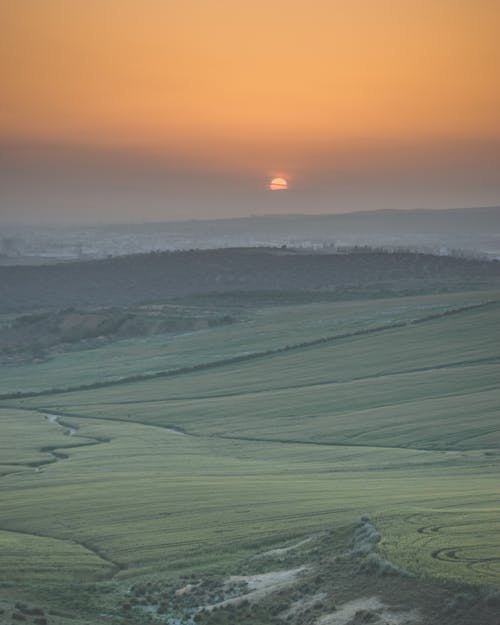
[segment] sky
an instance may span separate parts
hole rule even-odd
[[[138,221],[221,217],[273,213],[330,213],[383,208],[435,208],[500,204],[500,0],[0,0],[0,221]],[[290,187],[285,191],[270,191],[267,184],[274,175],[286,178]]]

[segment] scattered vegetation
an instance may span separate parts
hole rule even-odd
[[[96,348],[111,341],[136,337],[179,333],[210,328],[235,322],[235,316],[227,311],[221,313],[216,310],[176,306],[148,306],[121,309],[117,308],[92,310],[76,310],[72,308],[56,312],[45,312],[22,315],[13,319],[11,323],[0,328],[0,357],[5,364],[18,364],[31,359],[39,361],[58,351],[84,347]]]
[[[228,307],[180,309],[167,305],[93,311],[39,312],[5,320],[0,327],[24,333],[56,323],[70,333],[92,318],[92,333],[105,331],[124,340],[67,351],[50,347],[50,360],[2,368],[0,516],[0,624],[58,625],[108,622],[112,625],[166,624],[321,625],[397,622],[397,618],[429,625],[496,625],[500,584],[497,493],[500,434],[498,422],[498,370],[499,294],[495,290],[353,302],[342,302],[246,309],[233,317]],[[165,320],[178,314],[195,325],[202,319],[205,332],[180,334],[147,332],[142,338],[124,333],[129,323],[137,330],[143,317]],[[373,251],[354,254],[365,263]],[[53,415],[60,416],[65,427],[58,427]],[[166,260],[162,254],[143,263]]]
[[[428,293],[438,290],[461,290],[483,286],[498,286],[500,279],[500,262],[401,251],[391,252],[363,248],[343,254],[275,248],[236,248],[228,249],[153,253],[91,261],[51,265],[0,267],[0,312],[46,308],[130,306],[145,303],[163,303],[177,298],[240,292],[249,294],[255,305],[259,293],[271,294],[274,304],[280,293],[302,292],[302,301],[311,301],[307,291],[338,292],[336,297],[366,297],[379,295]]]

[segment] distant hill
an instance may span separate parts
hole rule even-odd
[[[327,293],[339,298],[362,294],[372,296],[480,287],[500,284],[500,262],[405,252],[385,252],[361,248],[350,253],[319,253],[276,248],[239,248],[228,249],[154,253],[83,262],[60,263],[53,265],[0,267],[0,308],[1,312],[46,308],[125,306],[147,302],[159,302],[210,294],[236,294],[236,303],[245,294],[266,293],[276,297],[279,293],[306,292],[320,297]]]
[[[436,210],[387,210],[321,215],[259,215],[243,218],[128,224],[72,225],[21,226],[3,227],[0,236],[0,265],[25,264],[42,264],[59,260],[99,258],[167,250],[212,249],[227,247],[277,246],[286,245],[313,249],[326,246],[337,247],[359,245],[368,245],[375,247],[408,248],[428,253],[447,253],[462,250],[500,259],[500,207]]]
[[[477,207],[473,208],[393,210],[395,209],[328,214],[318,214],[258,215],[242,218],[210,220],[194,220],[154,224],[154,227],[170,227],[180,232],[191,233],[202,231],[215,235],[222,232],[235,234],[247,232],[268,233],[273,235],[288,234],[299,234],[303,236],[324,236],[326,232],[330,234],[352,234],[356,233],[375,234],[406,234],[410,236],[416,234],[450,234],[466,236],[500,234],[500,207]],[[136,224],[122,227],[133,229],[148,228],[153,224]]]
[[[253,243],[272,244],[311,245],[328,243],[340,246],[345,245],[396,246],[415,248],[420,251],[469,250],[500,257],[500,207],[479,207],[475,208],[436,210],[384,210],[321,215],[274,215],[206,221],[174,222],[167,224],[145,224],[128,226],[130,232],[138,233],[154,227],[157,233],[162,231],[185,241],[224,241],[241,243],[246,240]]]

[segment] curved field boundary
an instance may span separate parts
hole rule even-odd
[[[178,376],[258,359],[347,339],[390,331],[398,328],[402,328],[440,319],[448,316],[461,314],[473,310],[490,307],[498,304],[498,300],[492,300],[485,302],[446,310],[440,313],[436,313],[415,319],[390,323],[374,327],[334,335],[264,351],[252,353],[200,364],[155,372],[123,377],[119,379],[68,387],[47,389],[42,391],[8,393],[0,395],[0,400],[18,399],[91,390],[156,379]]]
[[[178,396],[172,395],[167,398],[151,399],[125,400],[117,402],[99,402],[103,405],[114,405],[118,403],[122,405],[150,404],[161,403],[168,401],[201,400],[219,399],[231,397],[258,395],[276,391],[286,391],[292,389],[304,389],[320,387],[338,384],[344,384],[354,382],[359,382],[392,376],[407,375],[415,373],[424,373],[429,371],[451,369],[457,368],[500,364],[500,355],[472,360],[457,361],[432,365],[428,367],[422,367],[398,370],[390,370],[364,376],[354,377],[343,380],[334,379],[290,385],[278,386],[273,386],[272,388],[256,389],[246,392],[242,391],[238,391],[201,395]],[[72,389],[66,392],[76,392],[81,389]],[[28,410],[29,408],[24,407],[22,408]]]
[[[97,548],[84,541],[78,541],[74,539],[64,539],[39,533],[16,529],[16,530],[10,528],[0,527],[0,532],[20,535],[36,539],[38,538],[43,540],[56,541],[70,547],[78,547],[102,561],[110,570],[105,574],[98,577],[101,579],[111,579],[118,573],[126,568],[126,565],[116,562],[105,555]]]
[[[328,441],[312,441],[297,439],[287,439],[235,436],[220,434],[200,434],[192,432],[188,432],[184,429],[176,425],[170,424],[160,424],[134,419],[111,417],[95,416],[78,413],[62,412],[58,411],[57,416],[75,419],[102,421],[107,421],[115,423],[133,424],[160,429],[178,435],[182,435],[200,439],[205,438],[215,438],[221,440],[236,441],[240,441],[252,443],[265,443],[277,445],[302,445],[330,447],[343,447],[402,450],[418,450],[426,452],[445,451],[450,451],[450,449],[445,447],[441,448],[434,448],[430,449],[425,447],[386,445],[371,443],[363,443],[348,441],[344,442]],[[31,408],[25,407],[24,410],[43,414],[47,413],[39,408]],[[73,448],[78,447],[84,447],[95,443],[90,444],[74,445]],[[109,442],[109,440],[103,439],[98,442]],[[57,413],[51,409],[54,415]]]
[[[34,410],[47,419],[47,422],[56,426],[64,431],[83,439],[87,439],[88,442],[65,444],[47,445],[39,448],[39,451],[49,456],[46,460],[35,460],[31,462],[10,462],[7,466],[23,467],[27,469],[33,469],[38,472],[45,466],[53,464],[61,460],[68,459],[68,455],[60,450],[68,450],[92,446],[111,441],[110,439],[84,435],[75,434],[79,427],[75,425],[70,426],[61,422],[60,419],[61,415],[51,414],[44,411]],[[5,473],[2,477],[15,474],[19,474],[22,472],[13,472]]]
[[[500,557],[495,557],[479,558],[473,554],[473,550],[480,548],[491,548],[493,544],[486,544],[482,545],[467,546],[461,545],[444,547],[434,550],[431,554],[432,558],[445,562],[465,565],[467,569],[472,570],[480,575],[496,579],[500,570]]]
[[[94,446],[111,440],[109,439],[86,435],[75,435],[89,440],[90,442],[44,446],[40,451],[49,455],[49,459],[24,464],[19,462],[18,465],[28,468],[33,468],[37,473],[42,466],[53,464],[62,460],[68,459],[68,455],[57,450],[63,449],[66,450]],[[111,567],[110,574],[106,575],[106,579],[110,579],[118,573],[126,568],[126,565],[117,562],[111,559],[94,546],[85,541],[66,540],[39,533],[0,527],[0,531],[7,532],[63,542],[68,545],[77,545],[100,559]],[[36,411],[45,417],[48,423],[52,424],[68,432],[69,431],[71,435],[78,430],[78,426],[65,424],[60,421],[60,415],[51,414],[44,412]]]
[[[489,522],[476,518],[462,520],[457,518],[445,523],[446,519],[432,521],[427,513],[415,513],[403,518],[406,523],[414,527],[416,535],[413,544],[418,547],[420,551],[424,551],[433,559],[446,564],[450,567],[448,571],[463,567],[490,581],[497,582],[500,572],[500,558],[498,550],[498,530],[497,523],[488,527]],[[481,524],[481,537],[479,540],[477,526]],[[452,510],[456,506],[450,506],[446,508]],[[470,539],[478,540],[470,544]],[[460,537],[464,538],[460,545]]]

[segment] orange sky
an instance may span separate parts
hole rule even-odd
[[[475,143],[478,156],[491,165],[488,155],[493,148],[496,163],[500,137],[500,0],[0,0],[0,142],[11,145],[53,144],[132,150],[152,150],[161,159],[163,153],[185,168],[262,172],[262,176],[284,174],[304,179],[308,170],[327,169],[333,161],[345,168],[372,167],[373,141],[377,146],[376,160],[398,161],[401,146],[413,146],[419,159],[436,150],[452,159],[457,144]]]

